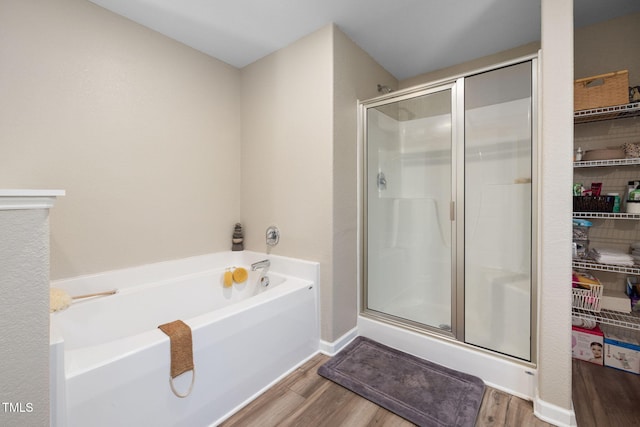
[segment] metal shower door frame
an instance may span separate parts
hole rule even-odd
[[[459,163],[464,162],[464,157],[460,158],[460,153],[464,154],[463,138],[464,134],[464,104],[460,105],[460,95],[459,90],[460,79],[441,81],[433,85],[419,87],[400,92],[393,92],[369,101],[359,103],[359,114],[362,144],[362,171],[361,178],[363,183],[362,198],[362,273],[360,307],[360,313],[393,324],[421,332],[428,331],[456,341],[465,335],[459,335],[460,328],[464,328],[464,322],[459,321],[461,315],[464,316],[464,306],[458,306],[460,300],[464,301],[464,295],[459,293],[460,287],[458,277],[459,266],[457,265],[458,247],[459,219],[464,220],[464,215],[460,216],[455,202],[460,184],[460,171],[456,170]],[[368,203],[368,175],[369,167],[366,157],[368,151],[367,114],[368,109],[445,91],[451,91],[451,183],[450,194],[451,246],[451,281],[450,285],[451,297],[450,305],[451,315],[451,332],[445,330],[367,308],[368,294],[367,286],[368,280],[368,217],[367,213]],[[457,124],[462,121],[462,128]]]

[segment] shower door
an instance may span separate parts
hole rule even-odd
[[[379,102],[366,108],[366,230],[365,309],[383,316],[409,324],[436,329],[450,335],[452,328],[452,275],[454,271],[455,229],[452,225],[454,178],[453,160],[455,85],[453,84]]]
[[[536,61],[532,59],[461,77],[447,85],[415,89],[387,95],[362,104],[364,152],[363,314],[429,334],[444,335],[464,343],[531,362],[535,310],[531,296],[534,290],[534,201],[535,80]]]
[[[465,111],[464,248],[464,296],[465,342],[529,361],[531,356],[532,220],[532,185],[533,97],[534,67],[531,60],[467,77],[465,81]]]

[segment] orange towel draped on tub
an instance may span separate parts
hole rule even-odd
[[[171,364],[170,372],[171,380],[182,374],[192,370],[195,377],[195,372],[193,359],[192,338],[191,328],[181,320],[177,320],[157,327],[169,336],[170,342]],[[190,391],[185,395],[178,394],[173,387],[173,382],[171,381],[171,388],[178,397],[186,397]]]

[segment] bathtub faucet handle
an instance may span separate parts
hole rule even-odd
[[[259,261],[252,264],[251,265],[251,271],[255,271],[259,269],[268,269],[270,266],[270,260],[266,259],[265,260]]]

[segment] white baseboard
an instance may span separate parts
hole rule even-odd
[[[533,402],[534,406],[534,415],[540,419],[559,427],[576,427],[577,423],[573,409],[566,409],[542,400],[536,390],[536,394]]]
[[[320,344],[319,348],[320,352],[326,355],[330,356],[334,356],[354,339],[358,336],[358,328],[356,327],[346,333],[335,341],[333,342],[328,342],[320,339]]]

